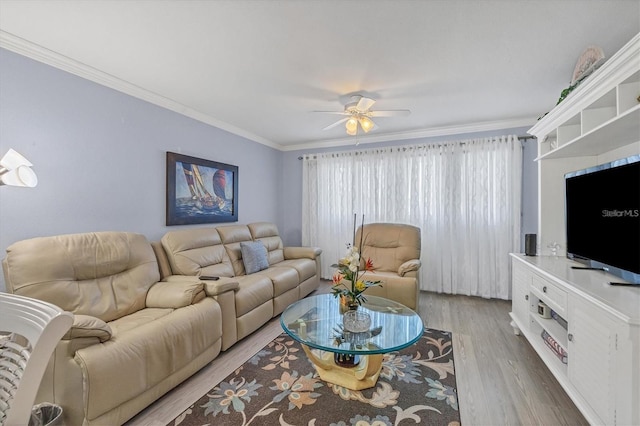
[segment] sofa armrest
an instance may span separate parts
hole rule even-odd
[[[239,284],[235,278],[221,277],[217,280],[201,280],[196,276],[176,275],[172,275],[165,278],[163,281],[168,282],[181,282],[202,283],[204,287],[204,290],[207,296],[216,296],[225,292],[238,290]]]
[[[237,291],[239,288],[239,284],[237,280],[233,278],[221,277],[215,281],[209,280],[203,281],[205,291],[208,296],[217,296],[228,291]]]
[[[148,291],[146,299],[146,306],[149,308],[173,308],[175,309],[187,306],[197,302],[203,298],[204,294],[204,286],[202,282],[198,280],[180,281],[165,281],[154,284]]]
[[[413,259],[405,262],[398,268],[398,275],[403,276],[409,272],[416,271],[421,267],[421,261],[418,259]]]
[[[74,316],[74,320],[73,324],[67,333],[62,338],[62,340],[71,340],[81,338],[93,337],[98,338],[101,343],[110,340],[112,336],[112,331],[109,325],[99,318],[87,315],[82,315],[76,314]]]
[[[171,275],[162,279],[162,282],[182,283],[186,282],[191,283],[198,283],[203,282],[197,276],[181,275]]]
[[[304,258],[315,259],[322,253],[322,249],[317,247],[284,247],[284,259],[295,259]]]

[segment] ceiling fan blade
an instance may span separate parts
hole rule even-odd
[[[347,121],[351,117],[346,117],[324,128],[323,129],[323,130],[327,130],[337,126],[338,125]]]
[[[357,110],[362,112],[367,111],[371,108],[376,101],[372,99],[363,97],[361,97],[356,106]]]
[[[412,113],[411,112],[410,110],[380,110],[376,111],[372,111],[368,114],[372,117],[380,117],[401,116],[408,116]]]
[[[311,112],[318,113],[334,114],[339,115],[351,115],[351,113],[350,112],[342,111],[318,111],[316,110]]]

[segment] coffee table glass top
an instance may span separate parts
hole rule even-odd
[[[351,354],[382,354],[402,349],[414,343],[422,336],[424,328],[422,320],[414,311],[399,303],[383,298],[372,296],[367,296],[367,302],[358,308],[359,311],[368,313],[371,317],[370,331],[356,333],[345,331],[342,326],[342,317],[339,300],[331,294],[324,294],[304,298],[294,303],[285,309],[280,318],[281,325],[286,333],[299,342],[312,348],[336,353]]]

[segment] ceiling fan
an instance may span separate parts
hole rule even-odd
[[[316,112],[343,115],[346,117],[322,129],[327,130],[345,122],[346,131],[348,135],[356,135],[359,126],[366,134],[376,126],[370,117],[408,116],[411,112],[405,109],[401,110],[380,110],[372,111],[371,108],[376,101],[373,99],[364,97],[360,95],[353,95],[345,106],[343,111],[314,111]]]

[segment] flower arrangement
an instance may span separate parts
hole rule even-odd
[[[362,244],[362,239],[364,232],[362,232],[359,247],[355,247],[350,243],[347,244],[347,252],[343,258],[339,259],[338,263],[331,266],[338,269],[334,274],[332,278],[332,292],[335,297],[340,297],[342,303],[349,305],[349,307],[361,305],[366,299],[363,294],[367,288],[375,286],[381,286],[381,281],[370,281],[361,279],[361,272],[373,272],[375,270],[372,259],[368,258],[362,262],[360,255]],[[355,241],[355,232],[356,218],[354,214],[354,234],[353,238]],[[364,214],[361,222],[364,229]],[[363,266],[363,270],[361,271],[361,265]]]

